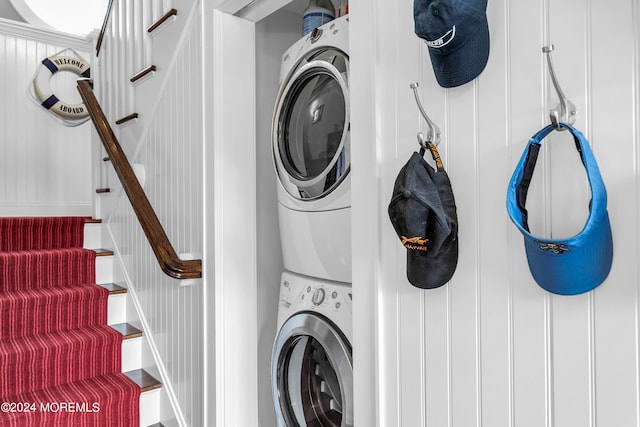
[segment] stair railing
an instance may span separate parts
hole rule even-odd
[[[176,279],[196,279],[202,277],[202,260],[183,260],[177,255],[143,189],[139,182],[102,109],[93,92],[91,80],[81,78],[78,82],[78,89],[110,160],[130,201],[135,213],[152,248],[162,271],[169,276]]]
[[[113,0],[109,0],[109,2],[107,6],[106,12],[101,29],[96,45],[96,56],[99,56],[101,47],[103,42],[107,27],[113,4]]]

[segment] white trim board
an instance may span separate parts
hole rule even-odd
[[[90,37],[82,37],[60,32],[53,29],[39,28],[32,25],[2,18],[0,18],[0,33],[6,34],[48,43],[49,44],[57,44],[80,50],[89,51],[91,47]]]

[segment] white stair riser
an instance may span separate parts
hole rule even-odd
[[[140,397],[140,426],[148,426],[160,422],[159,416],[160,412],[160,389],[153,390],[142,393]]]
[[[130,338],[123,341],[122,346],[122,371],[125,372],[136,370],[141,368],[142,339],[141,336],[137,338]]]
[[[100,256],[96,258],[96,283],[100,284],[103,283],[108,283],[112,282],[113,278],[113,256]]]
[[[102,247],[102,223],[86,223],[84,227],[84,242],[83,247],[87,249],[94,249]]]
[[[107,323],[110,325],[122,323],[127,323],[126,310],[126,294],[115,294],[109,296],[108,303],[108,308]]]

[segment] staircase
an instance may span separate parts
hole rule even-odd
[[[22,221],[0,218],[0,405],[0,426],[124,426],[159,426],[160,383],[141,368],[142,331],[127,323],[127,289],[112,282],[113,252],[101,248],[102,224],[97,220],[77,218],[53,220],[54,224],[42,225],[51,221],[38,219]]]
[[[106,115],[115,126],[117,132],[125,131],[127,139],[137,142],[152,118],[166,83],[167,73],[175,59],[174,54],[180,45],[181,36],[189,21],[189,17],[199,6],[196,0],[175,0],[167,1],[154,0],[145,2],[129,1],[111,2],[109,11],[96,46],[96,56],[92,65],[93,69],[99,70],[94,78],[96,94]]]
[[[185,59],[185,55],[193,54],[201,61],[200,40],[201,2],[194,0],[151,0],[142,2],[126,0],[110,2],[109,11],[96,46],[96,55],[92,58],[93,82],[92,89],[105,115],[105,121],[122,144],[121,152],[135,162],[151,135],[164,135],[150,145],[162,153],[158,160],[177,145],[171,143],[169,151],[162,151],[165,142],[173,133],[155,130],[178,117],[184,117],[176,122],[175,130],[182,138],[201,126],[193,127],[193,120],[182,116],[183,108],[174,113],[174,108],[180,108],[180,103],[172,101],[173,93],[181,99],[198,99],[189,94],[182,86],[193,87],[188,69],[201,70],[201,63]],[[112,256],[97,257],[97,283],[105,285],[110,290],[108,324],[117,329],[127,338],[123,342],[122,371],[138,373],[132,378],[149,379],[149,375],[139,370],[143,363],[151,363],[148,356],[171,359],[174,366],[189,366],[189,359],[185,354],[159,355],[151,339],[146,340],[137,329],[127,324],[127,308],[127,299],[138,308],[137,295],[128,296],[121,283],[111,284],[113,277]],[[116,171],[123,169],[118,157],[106,148],[93,159],[96,212],[113,216],[128,192],[134,180],[123,179]],[[171,388],[159,389],[156,382],[150,381],[147,392],[146,384],[140,399],[141,427],[160,422],[160,414],[165,425],[178,425],[178,421],[172,418],[175,414],[183,426],[189,419],[195,425],[200,424],[199,414],[181,414],[173,399],[167,397],[175,395]],[[189,174],[179,169],[186,163],[180,163],[165,176],[175,188],[185,188],[183,184],[190,181]],[[166,379],[176,375],[188,386],[181,394],[187,396],[199,393],[198,382],[192,380],[187,368],[187,378],[182,378],[182,372],[166,372]],[[146,164],[140,169],[133,163],[135,176],[144,188],[145,167],[152,171],[154,165]],[[133,219],[139,220],[140,199],[135,197],[130,203],[136,213]],[[84,242],[86,248],[100,248],[102,241],[98,238],[96,242]],[[118,262],[115,274],[119,279],[125,273]],[[177,73],[181,75],[180,84],[172,84]],[[175,163],[185,156],[179,155],[170,160]],[[112,237],[119,242],[125,237],[116,234]],[[153,216],[163,216],[162,206]],[[86,229],[101,227],[87,223]],[[160,261],[161,268],[169,277],[178,278],[166,272]],[[147,227],[141,222],[142,229],[148,234]],[[200,88],[194,87],[194,91],[200,96]],[[159,372],[154,366],[151,372]]]

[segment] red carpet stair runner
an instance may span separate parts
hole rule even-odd
[[[75,217],[52,217],[48,218],[0,218],[0,427],[83,426],[131,427],[139,425],[140,387],[121,372],[122,334],[107,325],[107,303],[109,290],[95,284],[95,252],[83,248],[85,218]]]

